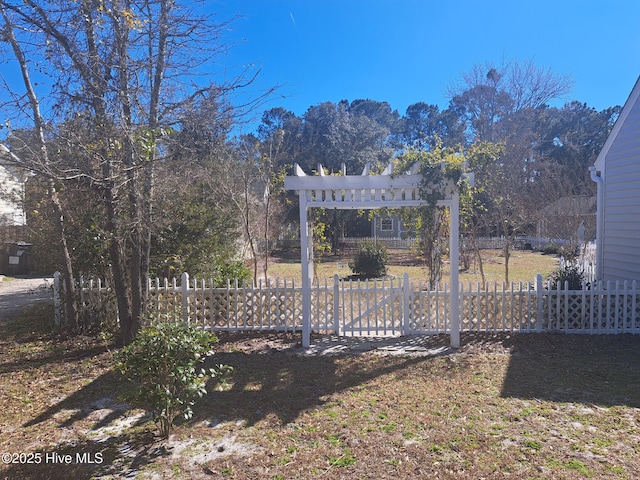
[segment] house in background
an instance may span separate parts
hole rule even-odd
[[[26,175],[17,168],[11,165],[11,158],[13,155],[6,146],[0,144],[0,228],[26,225],[26,217],[22,206],[24,194],[24,188],[26,180]]]
[[[598,189],[597,196],[596,246],[597,251],[596,275],[599,280],[640,280],[640,79],[639,77],[594,165],[590,169],[591,177],[597,184]]]
[[[11,275],[28,273],[31,268],[29,254],[32,245],[24,241],[26,222],[26,217],[23,206],[25,187],[27,176],[25,172],[12,165],[12,159],[13,155],[6,146],[0,144],[0,274],[7,274]]]
[[[406,239],[407,233],[405,226],[399,215],[384,215],[375,214],[371,223],[371,236],[375,238]]]

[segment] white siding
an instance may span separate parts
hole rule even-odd
[[[25,225],[25,219],[23,209],[19,203],[22,197],[23,187],[23,183],[7,169],[0,165],[0,226],[5,225]]]
[[[604,196],[603,200],[604,222],[602,249],[603,247],[603,258],[602,275],[604,280],[640,280],[640,103],[637,98],[612,142],[604,160]]]

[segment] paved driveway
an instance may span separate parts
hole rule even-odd
[[[53,302],[53,291],[52,289],[53,281],[52,277],[6,278],[0,282],[0,323],[4,323],[16,319],[25,307],[44,302]]]

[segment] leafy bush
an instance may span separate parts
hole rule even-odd
[[[552,244],[548,244],[543,248],[542,253],[545,255],[558,255],[560,254],[560,250],[557,246]]]
[[[239,284],[241,284],[245,281],[249,281],[251,278],[251,271],[245,266],[243,262],[234,260],[227,260],[226,262],[220,263],[214,268],[210,269],[203,277],[210,277],[214,286],[217,287],[225,287],[228,279],[232,282],[237,279]]]
[[[549,287],[550,289],[555,290],[559,288],[561,289],[565,289],[565,282],[568,282],[568,290],[581,290],[583,282],[585,281],[584,271],[576,265],[567,264],[562,268],[560,268],[551,274],[550,278]],[[587,288],[590,285],[586,284]]]
[[[358,251],[349,266],[354,274],[364,278],[375,278],[384,276],[387,272],[388,252],[384,245],[376,245],[372,242],[364,242],[359,245]]]
[[[202,368],[202,364],[211,351],[212,344],[218,340],[214,335],[184,324],[159,323],[141,330],[134,341],[117,353],[117,368],[136,385],[131,400],[133,404],[150,412],[162,436],[168,437],[175,420],[180,416],[186,419],[191,418],[196,398],[201,397],[206,393],[206,382],[211,378],[222,375],[230,371],[231,367],[220,365],[210,369]]]

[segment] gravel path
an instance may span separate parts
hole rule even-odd
[[[0,283],[0,323],[5,323],[16,319],[22,312],[24,308],[35,304],[49,301],[53,302],[53,293],[52,289],[53,281],[52,277],[33,277],[9,278],[5,277]]]

